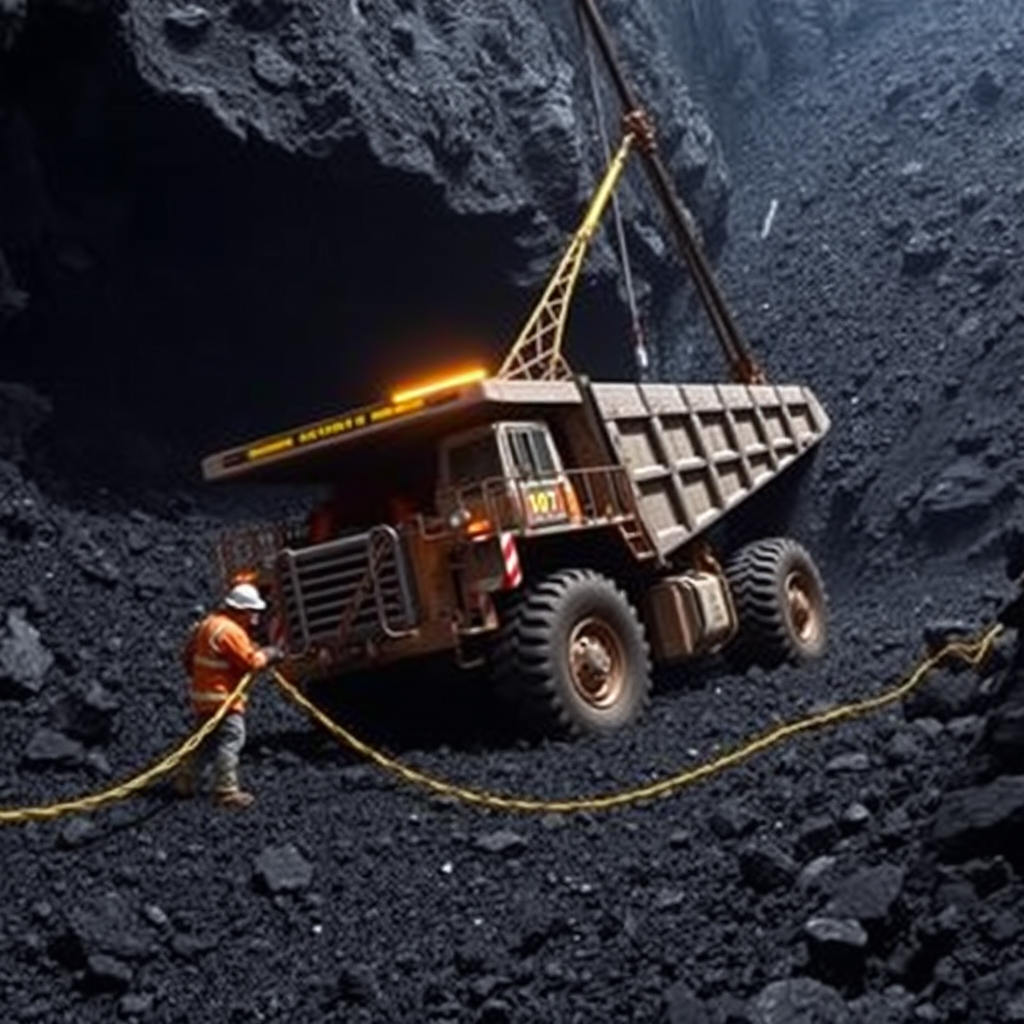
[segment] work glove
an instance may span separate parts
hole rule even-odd
[[[281,663],[286,658],[286,652],[280,647],[275,645],[271,645],[262,648],[262,652],[267,660],[267,666],[271,667]]]

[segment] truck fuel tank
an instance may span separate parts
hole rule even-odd
[[[648,595],[647,622],[655,659],[659,661],[671,661],[709,652],[721,646],[733,636],[737,627],[736,615],[725,578],[711,573],[694,572],[662,579],[651,588]]]

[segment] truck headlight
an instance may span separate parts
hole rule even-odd
[[[448,524],[451,530],[457,531],[465,527],[472,517],[470,512],[464,508],[458,508],[450,513],[448,517]]]

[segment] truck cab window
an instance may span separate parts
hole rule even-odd
[[[549,435],[543,428],[531,426],[510,429],[506,436],[515,474],[521,479],[532,480],[549,478],[558,474],[559,470],[554,455]]]

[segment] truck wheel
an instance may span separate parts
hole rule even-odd
[[[563,570],[534,583],[507,611],[493,651],[493,674],[498,693],[514,707],[530,731],[548,735],[575,735],[612,732],[634,722],[648,701],[651,683],[649,650],[642,625],[625,595],[609,579],[589,570]]]
[[[820,574],[810,554],[796,541],[786,538],[769,538],[745,545],[729,561],[726,572],[738,619],[738,634],[726,650],[730,659],[738,668],[753,665],[772,668],[786,662],[801,663],[823,655],[827,639],[827,602]]]

